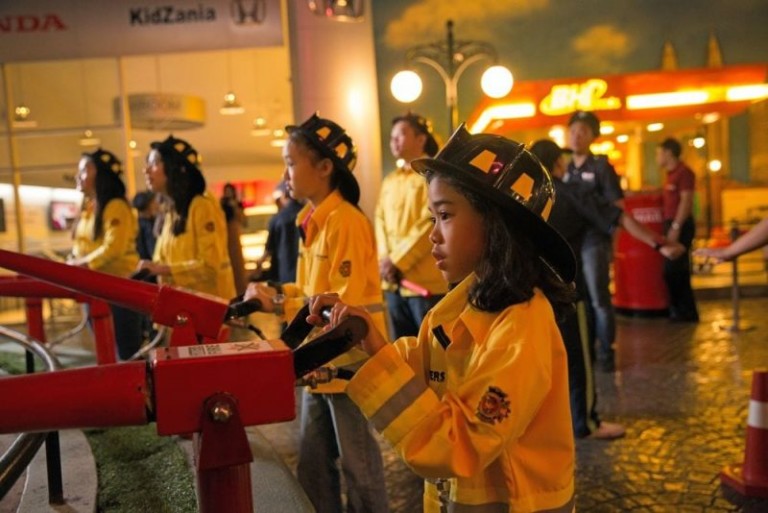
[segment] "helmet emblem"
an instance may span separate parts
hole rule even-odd
[[[493,165],[497,158],[496,154],[488,150],[484,150],[481,152],[470,161],[470,165],[474,166],[476,168],[485,173],[490,173],[495,170]]]

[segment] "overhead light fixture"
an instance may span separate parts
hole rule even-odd
[[[31,113],[31,109],[24,100],[24,90],[23,69],[22,65],[19,65],[16,77],[17,83],[14,89],[14,96],[18,90],[18,102],[14,109],[12,126],[15,128],[33,128],[37,126],[37,122],[30,118]]]
[[[307,4],[309,8],[314,14],[332,19],[338,21],[362,21],[363,17],[363,10],[364,0],[307,0]]]
[[[652,123],[647,125],[646,128],[648,132],[657,132],[663,130],[664,126],[664,124],[659,122],[657,123]]]
[[[635,110],[684,106],[704,104],[711,100],[709,91],[703,90],[696,90],[694,91],[687,91],[651,94],[640,94],[627,96],[626,104],[627,110]]]
[[[263,117],[258,117],[253,120],[253,127],[251,131],[251,135],[255,137],[264,137],[269,135],[273,132],[267,125],[267,120]]]
[[[232,66],[232,57],[231,52],[227,52],[227,76],[229,91],[224,96],[224,102],[222,106],[219,110],[220,114],[225,115],[239,115],[244,113],[245,109],[240,105],[234,92],[233,93]]]
[[[281,129],[276,129],[272,131],[273,138],[270,142],[270,146],[275,147],[281,147],[285,146],[286,142],[285,135],[285,130]]]
[[[225,115],[238,115],[242,114],[246,111],[240,104],[237,100],[235,93],[230,91],[224,97],[224,102],[222,106],[219,110],[220,114]]]
[[[625,134],[621,134],[616,137],[617,142],[621,143],[625,143],[629,141],[629,135]]]
[[[729,87],[726,92],[726,101],[738,101],[759,100],[768,97],[768,84],[750,84],[752,85],[735,86]]]
[[[136,157],[137,157],[141,156],[141,152],[138,148],[138,145],[136,140],[130,140],[128,143],[129,152],[131,156]]]
[[[492,105],[485,109],[469,130],[473,134],[482,132],[494,119],[506,120],[509,119],[523,119],[533,117],[536,113],[536,104],[529,102],[520,102],[518,103],[507,103]]]
[[[551,128],[548,133],[549,138],[553,140],[557,144],[561,147],[565,146],[565,128],[561,125],[556,125]]]
[[[101,144],[101,140],[97,137],[94,137],[93,133],[89,128],[83,131],[83,136],[79,140],[79,145],[87,147],[97,146]]]
[[[31,113],[31,109],[24,104],[20,104],[14,108],[14,121],[19,122],[27,121],[28,118]]]
[[[37,126],[37,122],[31,119],[30,120],[31,110],[25,103],[21,103],[14,108],[14,113],[13,124],[14,128],[33,128]]]

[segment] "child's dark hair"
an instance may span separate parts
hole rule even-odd
[[[81,158],[86,158],[94,165],[96,172],[94,183],[96,201],[95,201],[94,224],[94,228],[92,236],[92,240],[96,240],[104,234],[103,219],[103,213],[106,206],[112,199],[118,199],[127,202],[126,195],[126,188],[120,176],[120,173],[112,170],[95,159],[94,154],[88,153],[83,153]]]
[[[449,174],[434,170],[429,170],[426,175],[428,182],[437,177],[466,197],[471,206],[482,216],[486,226],[487,244],[481,261],[475,271],[478,278],[469,291],[469,304],[482,311],[498,312],[512,305],[526,302],[532,298],[536,287],[540,288],[552,305],[558,318],[566,309],[571,308],[576,298],[573,287],[563,282],[549,265],[539,257],[534,245],[514,221],[509,218],[499,207],[465,187],[462,183]]]
[[[331,176],[330,182],[330,186],[332,190],[338,189],[344,199],[355,206],[359,209],[359,190],[355,191],[348,187],[349,181],[344,179],[343,174],[345,171],[338,169],[332,159],[329,159],[334,166],[334,170]],[[300,146],[309,153],[312,164],[316,164],[321,160],[326,157],[315,147],[310,139],[300,131],[296,130],[290,132],[288,136],[289,140]]]
[[[181,154],[164,146],[158,146],[157,149],[163,161],[164,169],[167,179],[166,193],[173,201],[173,207],[178,216],[172,227],[172,231],[175,236],[181,235],[185,232],[190,205],[195,196],[202,195],[206,188],[206,181],[199,169],[185,160]]]

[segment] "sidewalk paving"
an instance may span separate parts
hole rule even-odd
[[[581,440],[577,441],[577,506],[579,511],[599,512],[768,512],[768,502],[744,501],[739,505],[727,501],[720,487],[719,473],[724,465],[742,461],[752,369],[768,367],[768,297],[748,297],[741,302],[741,318],[756,328],[736,334],[718,328],[719,323],[728,325],[732,312],[730,299],[699,301],[701,322],[696,325],[671,323],[663,318],[651,319],[620,317],[618,322],[617,369],[616,374],[598,373],[597,378],[599,409],[604,420],[624,423],[627,428],[627,438],[614,441]],[[412,474],[385,443],[381,441],[392,513],[412,513],[421,509],[421,480]],[[295,469],[298,426],[296,421],[257,427],[291,469]],[[65,346],[60,349],[75,363],[85,364],[80,353]]]

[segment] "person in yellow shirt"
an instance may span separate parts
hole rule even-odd
[[[301,125],[286,127],[289,136],[282,155],[286,165],[284,177],[291,198],[308,202],[296,216],[301,235],[296,282],[283,284],[279,290],[258,282],[250,284],[243,299],[259,298],[263,311],[284,314],[291,320],[311,295],[333,290],[348,302],[366,309],[378,329],[386,330],[378,273],[375,243],[371,223],[359,208],[360,188],[352,172],[356,162],[356,152],[352,140],[341,126],[330,120],[313,115]],[[305,390],[302,398],[298,479],[318,513],[343,512],[338,461],[346,483],[347,511],[374,513],[389,511],[380,449],[365,418],[344,393],[347,381],[336,379],[311,391]],[[360,366],[367,354],[356,347],[330,363],[350,373]]]
[[[76,187],[84,196],[81,214],[73,232],[74,245],[67,263],[126,278],[134,271],[139,260],[135,242],[138,229],[138,224],[126,196],[126,188],[121,178],[122,172],[121,162],[110,152],[100,148],[95,152],[82,154],[76,177]],[[118,356],[122,360],[127,360],[139,350],[142,340],[142,317],[138,312],[115,305],[110,305],[114,325]]]
[[[154,275],[158,276],[161,282],[213,295],[228,300],[236,296],[233,274],[228,254],[226,220],[218,200],[206,190],[206,181],[199,167],[200,160],[197,151],[186,141],[169,136],[164,142],[152,142],[144,173],[149,190],[163,195],[166,212],[162,230],[157,240],[152,261],[141,259],[138,269],[147,269]]]
[[[419,115],[409,112],[393,119],[390,140],[391,153],[397,158],[397,169],[384,178],[375,212],[375,227],[380,271],[389,317],[390,334],[393,339],[409,335],[416,335],[426,312],[440,300],[447,290],[447,285],[440,274],[430,253],[431,244],[428,238],[430,228],[426,183],[423,178],[411,168],[410,162],[417,158],[436,155],[438,148],[429,120]],[[407,287],[410,282],[424,289],[422,295]]]
[[[549,174],[522,144],[491,134],[471,135],[462,124],[435,158],[414,160],[411,165],[428,180],[429,203],[434,225],[430,235],[433,255],[451,290],[428,314],[417,337],[403,337],[390,345],[363,309],[340,302],[337,296],[326,294],[312,298],[309,322],[320,323],[319,310],[332,303],[331,326],[352,314],[368,319],[369,331],[361,346],[371,357],[351,379],[346,392],[412,469],[425,478],[424,511],[567,512],[574,510],[574,439],[571,426],[566,353],[555,316],[572,308],[575,258],[568,244],[546,221],[554,201],[554,188]]]

